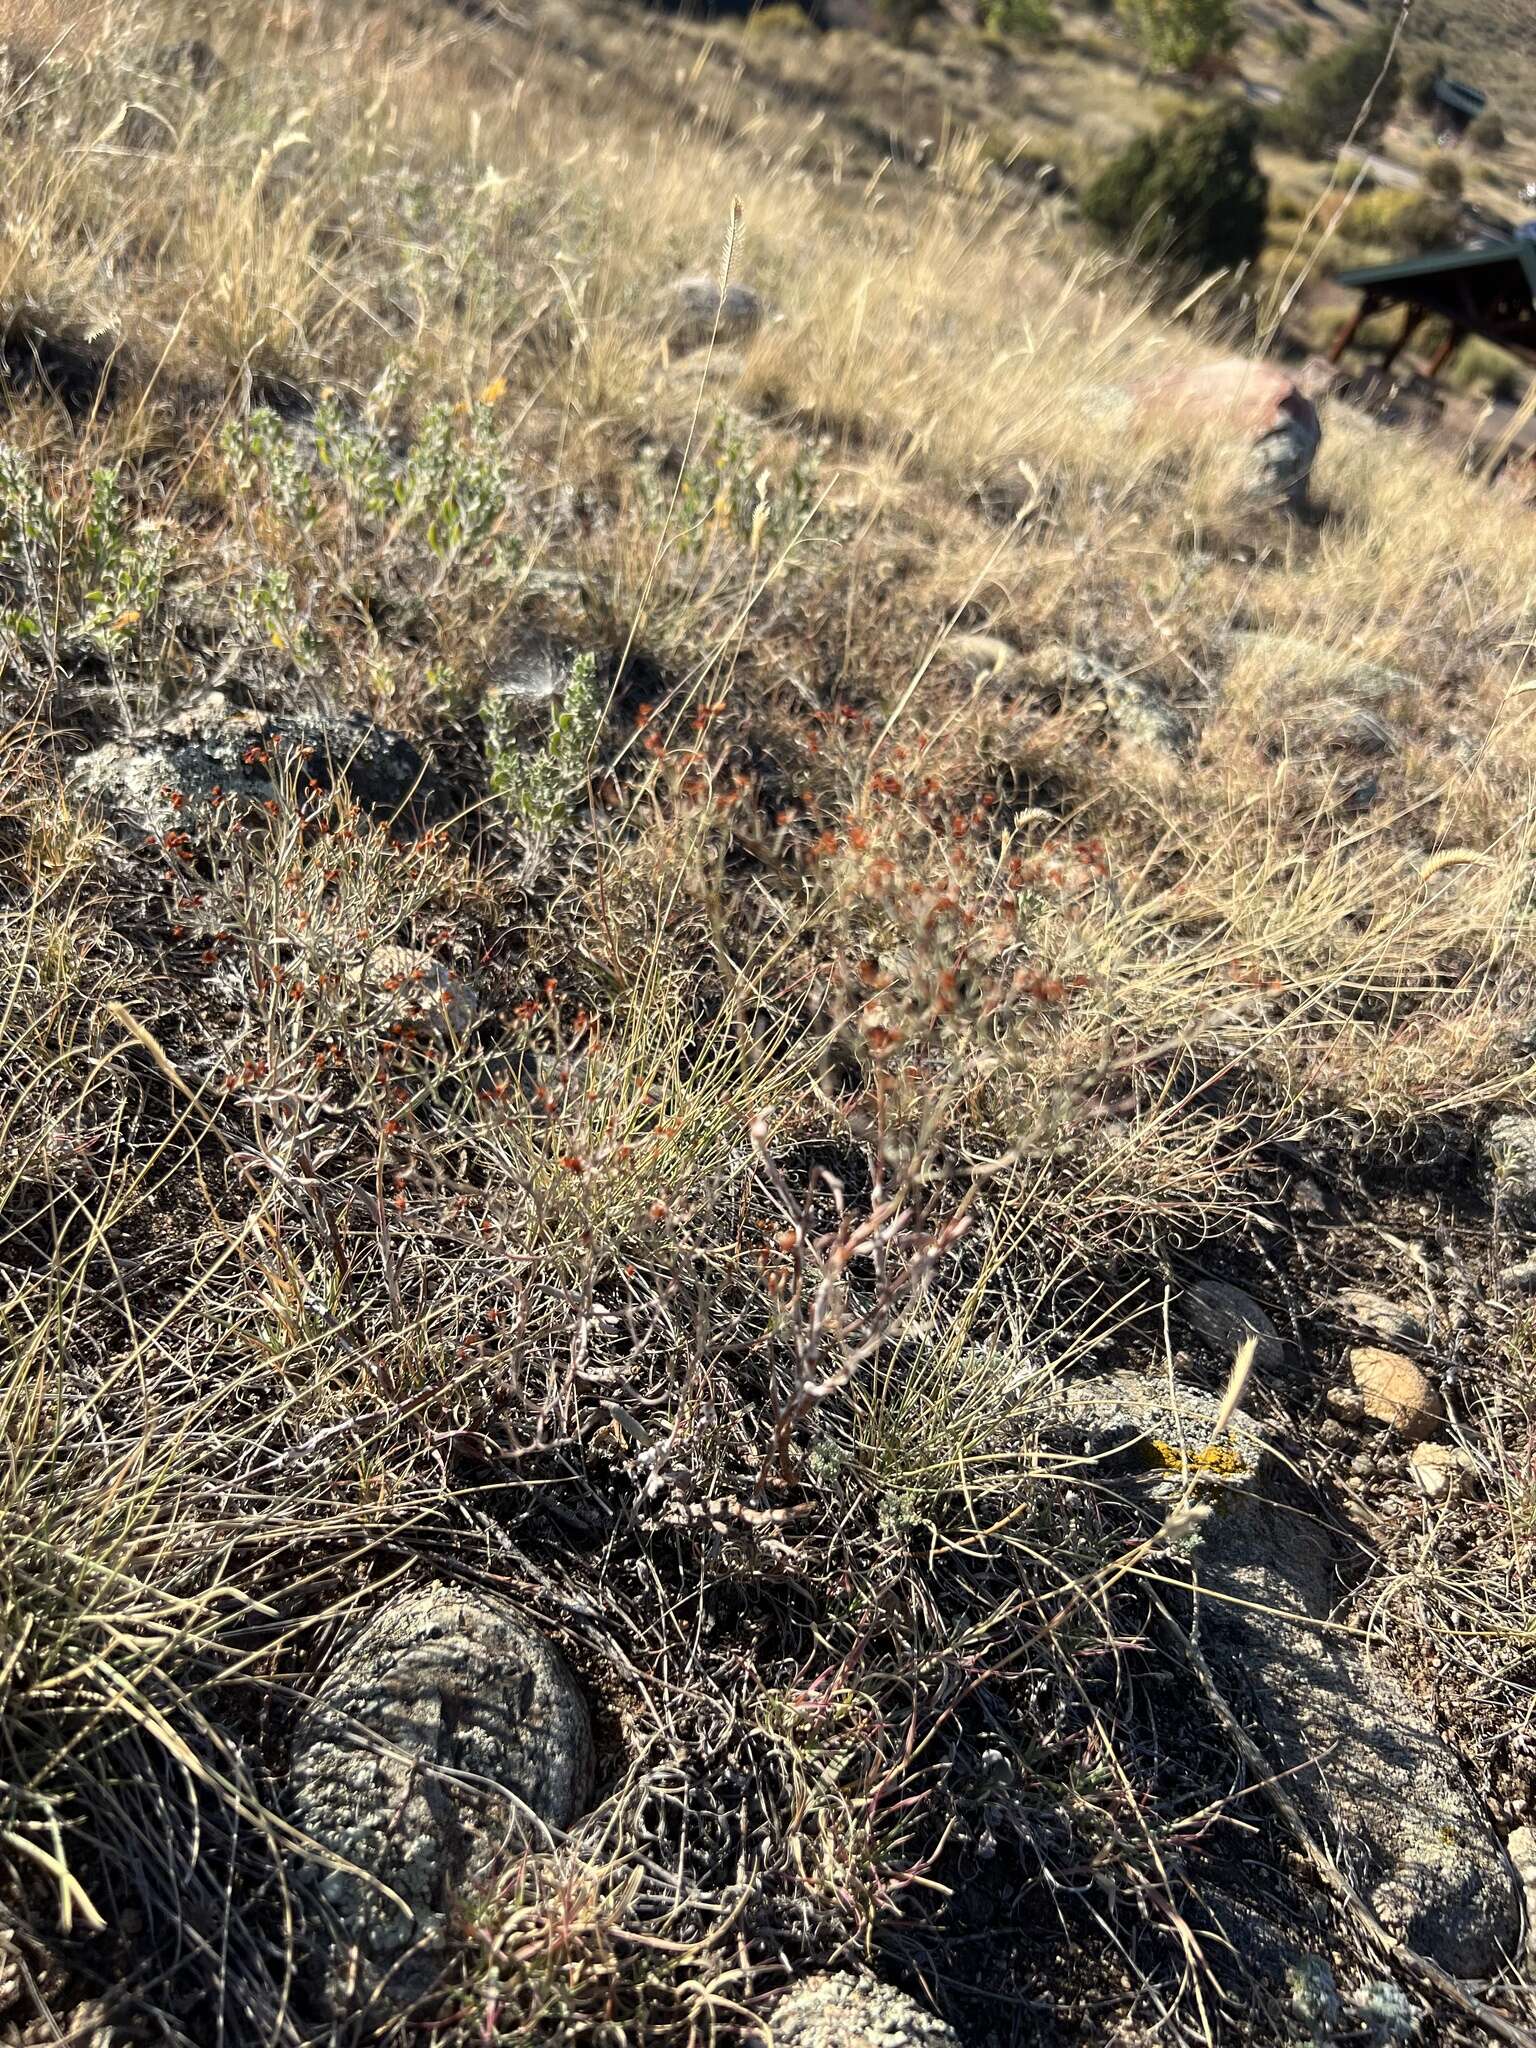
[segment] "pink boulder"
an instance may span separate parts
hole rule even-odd
[[[1211,427],[1248,445],[1253,453],[1248,484],[1256,499],[1301,502],[1323,432],[1315,403],[1294,377],[1270,362],[1234,359],[1181,368],[1143,382],[1137,389],[1137,407],[1143,416],[1185,423],[1192,432]]]

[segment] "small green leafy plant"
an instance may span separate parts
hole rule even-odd
[[[106,466],[92,471],[83,505],[49,496],[32,465],[17,450],[0,448],[0,631],[18,647],[38,653],[51,663],[75,651],[88,651],[109,661],[129,647],[162,607],[176,552],[166,533],[151,523],[134,517],[124,495],[120,469]]]
[[[723,536],[747,547],[754,556],[765,550],[780,551],[806,533],[818,518],[823,497],[819,485],[819,458],[815,449],[801,449],[787,466],[767,460],[762,441],[725,413],[720,413],[678,483],[671,521],[680,553],[703,555]],[[662,510],[668,493],[655,482],[651,492]]]
[[[503,528],[516,480],[507,449],[496,428],[493,405],[483,399],[463,408],[436,402],[424,412],[414,439],[398,448],[382,417],[391,393],[381,392],[354,417],[332,397],[323,398],[304,430],[289,426],[265,408],[226,429],[222,445],[243,490],[263,489],[290,525],[305,535],[315,528],[328,499],[343,513],[357,537],[378,543],[392,556],[420,550],[437,566],[437,584],[505,585],[515,578],[523,559],[521,547]]]
[[[569,821],[571,799],[585,782],[591,751],[602,721],[603,702],[597,683],[595,657],[587,652],[576,658],[542,745],[529,752],[519,746],[514,729],[514,717],[505,699],[488,701],[484,714],[491,788],[530,838],[544,838]]]

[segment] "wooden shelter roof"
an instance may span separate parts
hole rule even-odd
[[[1446,250],[1399,262],[1342,272],[1336,281],[1382,304],[1406,304],[1450,320],[1456,327],[1536,360],[1536,242],[1517,237],[1492,244]]]

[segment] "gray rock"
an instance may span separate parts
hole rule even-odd
[[[1288,2000],[1292,2015],[1312,2038],[1327,2037],[1337,2025],[1340,2012],[1340,1999],[1332,1970],[1325,1958],[1309,1954],[1290,1967],[1286,1973]]]
[[[1367,1288],[1345,1288],[1335,1297],[1340,1318],[1352,1327],[1373,1337],[1389,1347],[1412,1350],[1427,1346],[1430,1332],[1423,1315]]]
[[[227,67],[214,49],[203,38],[191,37],[159,46],[151,55],[149,67],[159,78],[183,78],[200,90],[206,90],[227,77]]]
[[[297,1727],[286,1801],[291,1821],[346,1868],[327,1867],[321,1889],[341,1940],[330,1971],[331,1995],[339,2002],[371,1997],[408,1950],[429,1950],[453,1895],[493,1881],[504,1855],[574,1820],[590,1792],[593,1762],[590,1726],[582,1696],[564,1662],[510,1605],[488,1594],[430,1583],[394,1596],[342,1647]]]
[[[1188,747],[1191,736],[1189,724],[1180,713],[1167,703],[1161,688],[1154,680],[1124,673],[1095,655],[1079,651],[1066,651],[1065,670],[1071,682],[1080,689],[1093,692],[1102,702],[1108,719],[1123,739],[1152,750],[1178,756]]]
[[[269,714],[238,708],[219,690],[203,693],[155,730],[104,744],[78,760],[71,772],[70,789],[98,802],[118,826],[143,835],[194,829],[216,800],[247,810],[271,798],[284,773],[325,788],[344,784],[359,803],[386,820],[398,817],[430,796],[427,766],[415,745],[401,734],[377,726],[359,714]]]
[[[1310,478],[1321,441],[1321,430],[1315,412],[1297,417],[1287,417],[1254,441],[1248,463],[1247,488],[1257,500],[1278,501],[1296,505],[1304,503]]]
[[[1398,751],[1399,737],[1390,723],[1375,710],[1338,696],[1325,698],[1297,708],[1279,721],[1287,753],[1378,759]]]
[[[1528,1963],[1536,1964],[1536,1828],[1526,1825],[1515,1829],[1508,1839],[1507,1852],[1515,1869],[1523,1891],[1525,1927],[1525,1952]]]
[[[425,952],[396,945],[384,945],[374,949],[357,977],[374,1003],[374,1024],[388,1034],[413,1032],[435,1038],[461,1038],[470,1030],[479,1014],[479,1001],[473,990],[456,974]]]
[[[722,296],[713,277],[695,274],[677,280],[668,290],[664,312],[667,335],[674,348],[695,348],[708,343],[713,333],[719,344],[732,344],[748,338],[762,326],[767,310],[757,291],[741,282],[729,282]]]
[[[1348,1428],[1359,1428],[1366,1419],[1365,1399],[1358,1387],[1339,1385],[1328,1388],[1324,1397],[1330,1415]]]
[[[1536,1258],[1512,1265],[1504,1269],[1499,1276],[1500,1284],[1505,1291],[1515,1293],[1536,1293]]]
[[[1373,710],[1416,693],[1419,687],[1414,678],[1401,670],[1301,636],[1264,629],[1234,628],[1225,635],[1224,645],[1232,660],[1255,658],[1273,673],[1276,684],[1323,683],[1332,691],[1336,702]],[[1390,739],[1391,727],[1383,728]]]
[[[1385,1925],[1440,1965],[1459,1974],[1482,1975],[1497,1967],[1518,1935],[1519,1911],[1514,1873],[1459,1762],[1415,1702],[1348,1637],[1328,1630],[1338,1559],[1310,1512],[1253,1497],[1237,1513],[1207,1526],[1199,1577],[1206,1590],[1247,1606],[1202,1601],[1206,1650],[1234,1696],[1246,1698],[1256,1739],[1277,1768],[1296,1772],[1289,1786]]]
[[[958,2038],[948,2026],[901,1991],[848,1974],[836,1973],[812,1978],[790,1990],[773,2008],[770,2021],[772,2048],[959,2048]]]
[[[1198,364],[1186,364],[1140,382],[1137,388],[1138,410],[1166,432],[1182,423],[1191,429],[1217,430],[1225,439],[1247,448],[1243,482],[1245,491],[1257,500],[1302,506],[1322,435],[1321,421],[1311,397],[1298,381],[1272,362],[1237,358]]]
[[[539,708],[547,705],[563,693],[570,681],[571,663],[552,641],[540,638],[523,643],[498,661],[487,685],[489,695],[512,708]]]
[[[1255,1367],[1262,1370],[1279,1368],[1284,1362],[1284,1346],[1270,1318],[1252,1298],[1239,1288],[1217,1279],[1203,1279],[1188,1286],[1176,1304],[1184,1319],[1208,1345],[1231,1358],[1250,1335],[1256,1340]]]
[[[1364,1983],[1351,1995],[1350,2004],[1376,2048],[1391,2048],[1391,2044],[1401,2044],[1413,2041],[1419,2032],[1421,2010],[1398,1984],[1389,1979],[1373,1979]]]
[[[1060,1388],[1045,1435],[1067,1428],[1100,1476],[1161,1521],[1191,1475],[1215,1511],[1181,1536],[1193,1573],[1193,1602],[1204,1652],[1226,1697],[1325,1842],[1387,1928],[1450,1971],[1486,1975],[1509,1953],[1520,1932],[1520,1904],[1516,1875],[1458,1758],[1402,1686],[1365,1653],[1357,1636],[1330,1626],[1343,1560],[1321,1509],[1255,1423],[1239,1414],[1222,1438],[1211,1431],[1218,1403],[1208,1395],[1121,1375]]]
[[[1496,1119],[1487,1131],[1486,1148],[1492,1171],[1494,1191],[1506,1213],[1518,1224],[1525,1226],[1536,1224],[1536,1116],[1509,1113]]]

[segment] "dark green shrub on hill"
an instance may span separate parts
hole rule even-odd
[[[1489,109],[1472,121],[1468,130],[1469,139],[1477,149],[1494,152],[1504,149],[1507,139],[1505,126],[1501,117],[1496,111]]]
[[[1283,55],[1298,60],[1304,59],[1309,55],[1312,38],[1312,25],[1304,21],[1282,24],[1275,32],[1275,45]]]
[[[1044,45],[1054,42],[1060,34],[1060,22],[1049,0],[982,0],[979,15],[981,24],[989,34],[1009,39]]]
[[[1104,233],[1133,247],[1140,254],[1162,254],[1205,273],[1242,264],[1256,257],[1264,243],[1269,184],[1253,158],[1258,122],[1250,109],[1233,102],[1194,116],[1180,116],[1156,131],[1140,135],[1105,165],[1083,194],[1083,215]]]
[[[1147,65],[1191,75],[1210,75],[1239,39],[1240,29],[1229,0],[1115,0],[1116,10],[1139,45]]]
[[[1443,198],[1460,198],[1464,188],[1464,179],[1461,167],[1452,156],[1442,155],[1433,158],[1425,165],[1422,174],[1425,187],[1432,193]]]
[[[1319,155],[1332,153],[1355,131],[1357,141],[1376,137],[1396,107],[1402,80],[1388,27],[1373,29],[1311,60],[1298,72],[1286,100],[1271,112],[1267,125],[1274,137],[1292,147]],[[1369,110],[1357,133],[1354,126],[1369,101]]]

